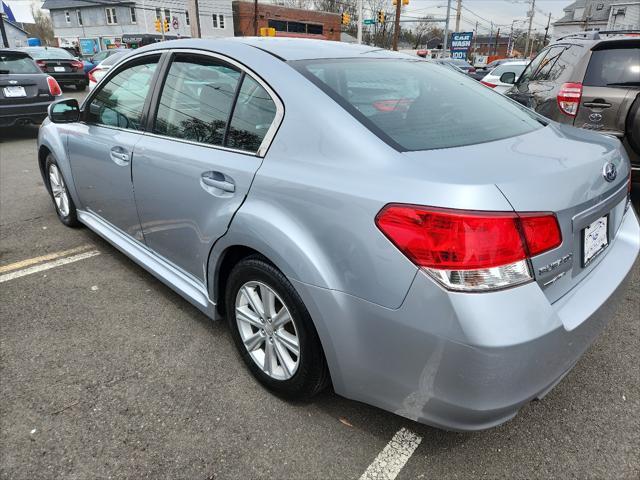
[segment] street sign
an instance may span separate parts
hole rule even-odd
[[[179,22],[177,17],[174,16],[172,22],[172,26],[174,30],[178,30],[179,26]]]
[[[376,20],[374,19],[364,19],[363,22],[364,25],[374,25],[376,22]]]
[[[457,32],[451,34],[451,58],[458,59],[464,59],[466,60],[468,52],[470,48],[473,36],[473,32]]]

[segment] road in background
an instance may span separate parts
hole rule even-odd
[[[640,263],[635,265],[630,285],[611,324],[567,377],[545,399],[528,404],[513,421],[492,430],[475,433],[447,433],[338,396],[329,389],[309,404],[284,401],[262,389],[244,368],[223,322],[214,323],[168,288],[87,229],[68,229],[59,222],[41,180],[36,161],[36,127],[6,131],[0,142],[0,268],[44,256],[47,263],[97,250],[95,255],[0,283],[0,477],[8,479],[59,478],[219,478],[359,478],[373,462],[376,468],[396,454],[387,444],[398,435],[410,438],[409,456],[397,479],[502,477],[511,478],[638,478],[640,474]]]

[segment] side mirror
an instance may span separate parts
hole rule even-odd
[[[48,108],[48,118],[54,123],[70,123],[77,122],[80,117],[80,109],[78,101],[75,99],[64,99],[52,103]]]
[[[510,84],[512,85],[515,84],[516,76],[517,75],[513,72],[506,72],[501,75],[500,80],[501,83]]]

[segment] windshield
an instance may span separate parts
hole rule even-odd
[[[583,83],[586,86],[614,86],[619,85],[640,86],[640,48],[621,48],[617,49],[610,49],[593,51]]]
[[[0,74],[40,74],[42,72],[30,57],[25,54],[21,54],[12,52],[4,52],[0,51]]]
[[[71,59],[75,58],[66,50],[59,48],[37,48],[35,49],[28,49],[26,50],[32,58],[37,59]]]
[[[523,64],[519,65],[515,65],[507,63],[499,66],[490,72],[490,74],[496,76],[500,76],[504,73],[509,72],[514,72],[517,78],[523,71],[527,66]]]
[[[445,148],[482,143],[524,134],[543,126],[524,108],[486,88],[474,80],[431,62],[396,59],[329,59],[291,62],[294,67],[328,94],[375,134],[396,149],[408,151]]]

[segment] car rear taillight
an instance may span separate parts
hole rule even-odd
[[[574,117],[577,115],[582,93],[582,83],[564,83],[557,95],[557,102],[560,109],[566,115]]]
[[[51,96],[59,96],[62,94],[62,90],[57,82],[53,77],[49,76],[48,78],[47,76],[47,82],[49,90]]]
[[[83,69],[84,65],[82,61],[78,61],[76,60],[71,62],[71,67],[75,70]]]
[[[100,69],[96,67],[90,71],[89,70],[88,77],[89,81],[92,82],[97,83],[98,80],[96,79],[95,74],[96,71]]]
[[[401,111],[407,111],[412,102],[410,99],[388,99],[384,100],[373,101],[373,105],[375,109],[382,112]]]
[[[376,217],[376,225],[408,258],[448,289],[464,291],[485,291],[508,287],[528,282],[533,279],[528,262],[529,258],[559,246],[563,240],[555,214],[547,213],[481,212],[397,204],[390,204],[383,208]]]
[[[46,71],[47,67],[46,66],[46,62],[43,60],[36,60],[36,63],[41,70]]]
[[[494,88],[498,85],[489,82],[483,81],[479,82],[486,86],[490,88]]]

